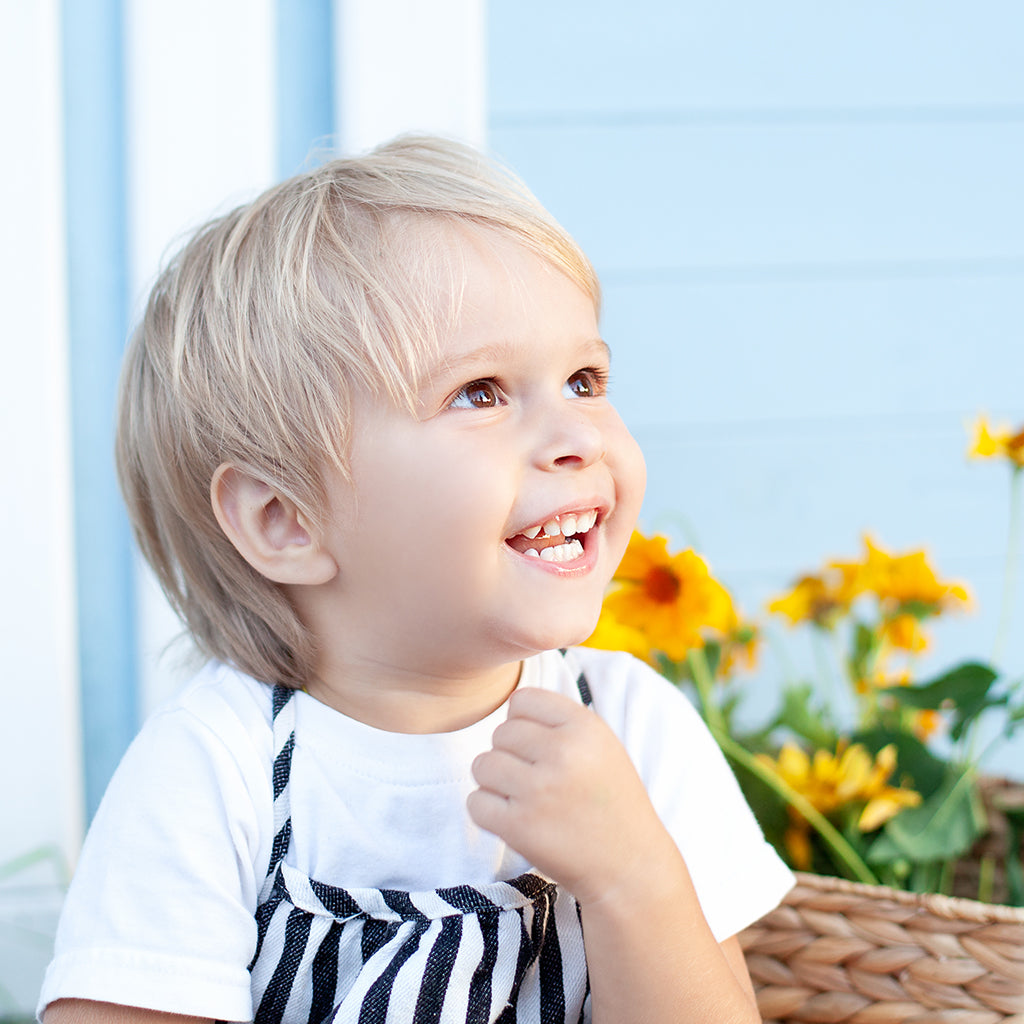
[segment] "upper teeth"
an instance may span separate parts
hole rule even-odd
[[[529,539],[534,539],[543,532],[544,537],[568,536],[588,533],[595,525],[598,514],[596,508],[584,512],[564,514],[547,521],[542,525],[534,526],[522,531],[523,535]]]

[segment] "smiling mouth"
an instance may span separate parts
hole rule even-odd
[[[598,510],[592,508],[583,511],[561,514],[541,524],[536,525],[508,539],[506,543],[519,553],[548,562],[569,562],[581,557],[584,552],[584,537],[595,525],[598,519]]]

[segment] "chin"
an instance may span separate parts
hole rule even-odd
[[[562,628],[542,631],[535,635],[536,645],[532,645],[537,652],[558,649],[575,646],[583,643],[593,634],[597,621],[596,615],[591,619],[572,625],[563,625]]]

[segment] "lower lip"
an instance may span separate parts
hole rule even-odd
[[[576,576],[588,573],[594,569],[597,559],[596,531],[591,531],[584,535],[583,545],[584,549],[582,555],[570,561],[548,561],[538,557],[519,552],[509,546],[509,550],[519,559],[525,562],[533,568],[537,568],[558,576]]]

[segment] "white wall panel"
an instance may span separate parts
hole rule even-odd
[[[171,5],[132,0],[126,6],[127,75],[131,250],[131,289],[136,319],[155,274],[192,228],[254,195],[273,181],[275,153],[274,74],[274,6],[272,0],[189,0]],[[181,644],[167,649],[181,628],[148,572],[140,564],[139,609],[139,640],[144,712],[174,689],[183,677]]]
[[[272,181],[274,164],[273,43],[273,0],[186,0],[173,4],[156,4],[140,0],[127,0],[126,19],[129,175],[131,194],[133,295],[138,296],[149,283],[162,259],[188,229],[250,197]]]
[[[5,0],[0,6],[5,31],[0,34],[0,81],[6,142],[0,162],[0,187],[7,198],[0,258],[0,307],[4,309],[3,372],[0,376],[0,427],[5,459],[0,507],[0,534],[4,539],[0,593],[0,655],[3,665],[3,713],[0,717],[0,776],[4,781],[0,812],[0,866],[39,846],[55,844],[68,862],[76,855],[82,826],[71,528],[69,420],[64,287],[63,202],[57,4],[48,0],[30,5]],[[57,906],[56,873],[49,862],[13,876],[0,885],[0,984],[25,1006],[32,1001],[47,955],[46,933]]]
[[[408,0],[340,0],[336,22],[339,69],[337,104],[341,148],[347,152],[360,152],[405,131],[434,132],[482,145],[485,132],[484,0],[434,0],[430,3],[415,3]]]

